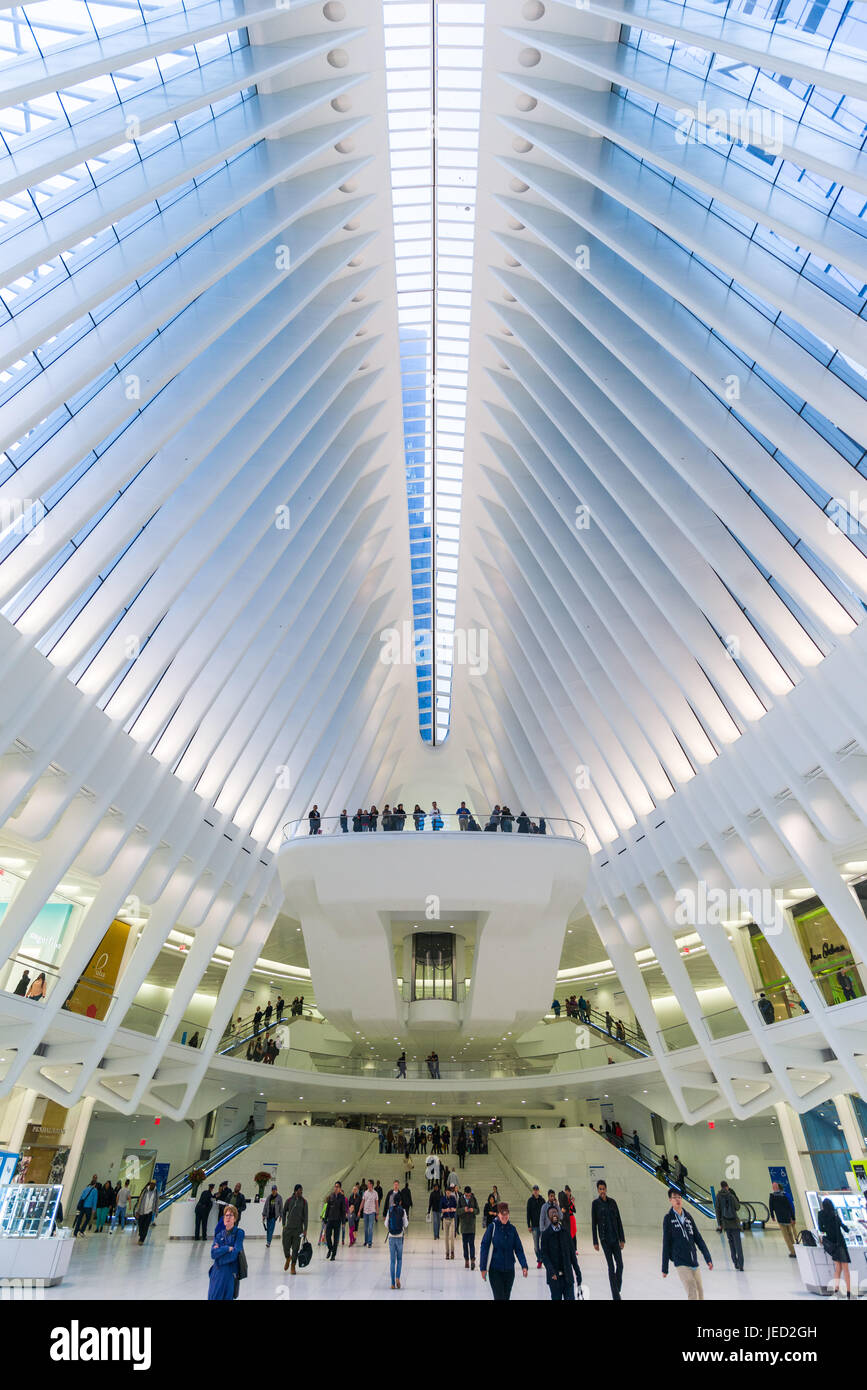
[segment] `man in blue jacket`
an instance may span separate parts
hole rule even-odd
[[[514,1266],[516,1258],[522,1267],[524,1279],[528,1274],[528,1265],[517,1230],[510,1224],[508,1203],[500,1202],[497,1211],[497,1219],[488,1225],[482,1239],[480,1255],[480,1270],[483,1280],[487,1279],[488,1262],[490,1257],[490,1283],[495,1301],[509,1301],[514,1280]]]
[[[678,1188],[670,1187],[668,1191],[670,1209],[663,1221],[662,1264],[662,1277],[668,1277],[669,1261],[674,1265],[683,1284],[689,1300],[704,1300],[701,1276],[698,1266],[698,1251],[703,1255],[709,1270],[713,1268],[712,1259],[706,1243],[690,1215],[683,1210],[682,1194]]]
[[[98,1179],[95,1173],[89,1183],[82,1192],[77,1205],[77,1213],[73,1229],[73,1235],[76,1236],[85,1234],[97,1206],[98,1188]]]

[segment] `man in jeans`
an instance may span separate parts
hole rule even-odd
[[[326,1232],[327,1259],[336,1260],[336,1256],[342,1224],[346,1217],[346,1202],[341,1183],[337,1181],[326,1201],[326,1210],[325,1214]]]
[[[77,1204],[77,1213],[73,1228],[73,1236],[84,1235],[96,1210],[98,1193],[98,1176],[94,1174],[89,1183],[83,1190]]]
[[[534,1249],[537,1261],[537,1269],[542,1267],[539,1224],[541,1212],[546,1203],[542,1196],[538,1185],[534,1185],[527,1203],[527,1225],[532,1237]]]
[[[441,1201],[441,1208],[440,1213],[442,1229],[445,1242],[445,1259],[454,1260],[455,1231],[457,1214],[457,1194],[453,1185],[444,1194]]]
[[[364,1246],[372,1248],[373,1242],[374,1224],[377,1217],[379,1205],[378,1195],[374,1187],[373,1180],[368,1178],[367,1187],[361,1199],[361,1209],[364,1219]]]
[[[282,1241],[285,1258],[284,1270],[289,1269],[293,1276],[296,1272],[296,1264],[302,1241],[307,1239],[308,1221],[308,1204],[303,1195],[302,1184],[295,1184],[292,1198],[285,1204],[282,1217],[283,1227]]]
[[[703,1255],[709,1270],[713,1268],[710,1252],[700,1232],[690,1216],[683,1209],[682,1195],[678,1188],[670,1187],[668,1191],[670,1209],[663,1220],[662,1277],[668,1277],[669,1262],[673,1263],[684,1286],[688,1300],[701,1302],[704,1298],[701,1276],[698,1266],[698,1251]]]
[[[407,1214],[403,1206],[400,1192],[390,1194],[386,1219],[387,1240],[389,1249],[391,1289],[401,1288],[400,1280],[404,1241],[404,1233],[408,1224]]]

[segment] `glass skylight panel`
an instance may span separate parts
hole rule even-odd
[[[485,5],[384,0],[388,121],[393,196],[398,313],[404,409],[404,440],[411,553],[420,732],[424,741],[441,742],[449,731],[452,681],[452,650],[444,645],[454,628],[464,438]],[[435,714],[430,695],[434,664],[438,670]]]

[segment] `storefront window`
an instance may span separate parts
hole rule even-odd
[[[838,1004],[864,995],[865,990],[848,941],[826,907],[816,899],[793,911],[793,920],[803,950],[826,1004]]]

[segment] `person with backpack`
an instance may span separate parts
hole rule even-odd
[[[738,1213],[741,1204],[734,1190],[723,1179],[716,1200],[715,1207],[718,1230],[726,1232],[731,1255],[735,1270],[739,1272],[744,1272],[744,1262],[740,1224]]]
[[[683,1211],[682,1193],[675,1187],[669,1187],[668,1192],[670,1208],[663,1221],[662,1262],[662,1278],[668,1277],[670,1263],[674,1264],[690,1301],[702,1301],[704,1297],[702,1282],[698,1264],[698,1251],[703,1255],[709,1270],[713,1269],[712,1258],[703,1237],[689,1214]]]
[[[794,1229],[796,1218],[793,1205],[789,1197],[782,1189],[780,1183],[774,1181],[768,1201],[771,1218],[776,1221],[782,1232],[789,1254],[789,1258],[797,1258],[794,1249],[795,1238]]]
[[[403,1206],[400,1191],[393,1191],[388,1198],[387,1214],[385,1220],[389,1253],[391,1289],[400,1289],[404,1240],[404,1234],[408,1224],[408,1216]]]
[[[679,1187],[683,1188],[685,1180],[688,1175],[688,1170],[685,1164],[680,1160],[678,1155],[675,1153],[673,1162],[674,1164],[674,1181]]]
[[[284,1204],[282,1219],[282,1241],[285,1259],[284,1270],[289,1270],[293,1276],[296,1272],[296,1265],[302,1241],[306,1241],[308,1228],[308,1204],[303,1195],[302,1184],[295,1184],[292,1197]]]
[[[439,1240],[442,1195],[438,1181],[434,1181],[433,1186],[429,1194],[428,1213],[431,1219],[433,1230],[433,1236],[434,1240]]]

